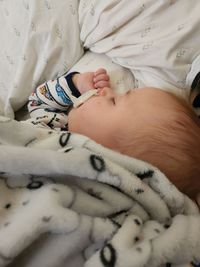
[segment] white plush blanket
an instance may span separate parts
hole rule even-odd
[[[180,264],[200,260],[200,217],[198,209],[194,203],[175,188],[159,170],[148,164],[119,154],[104,148],[86,137],[66,132],[58,132],[42,128],[38,128],[25,122],[17,122],[1,116],[0,125],[0,167],[1,171],[0,202],[1,207],[0,228],[0,266],[5,266],[13,260],[13,266],[65,266],[117,266],[122,267],[137,266],[160,266],[167,263]]]
[[[98,20],[101,10],[95,15],[92,1],[48,0],[7,0],[0,2],[0,29],[1,39],[0,48],[0,133],[0,266],[19,267],[81,267],[85,266],[106,267],[187,266],[191,262],[200,262],[200,217],[198,208],[193,202],[175,188],[159,170],[148,164],[119,154],[105,148],[83,136],[36,127],[24,121],[18,122],[14,118],[14,113],[26,104],[28,96],[36,85],[45,80],[53,78],[69,69],[83,54],[83,48],[79,38],[78,9],[81,34],[88,32],[88,27],[83,32],[81,18],[87,19],[83,12],[89,3],[91,15]],[[87,53],[83,61],[79,62],[73,69],[92,70],[97,62],[110,70],[112,86],[121,91],[131,88],[136,83],[128,70],[117,66],[106,58]],[[98,3],[109,4],[106,0]]]

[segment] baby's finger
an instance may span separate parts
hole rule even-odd
[[[98,70],[94,72],[94,74],[95,76],[100,74],[104,74],[108,72],[103,68],[99,68]]]
[[[94,83],[94,87],[97,88],[110,87],[109,81],[98,81],[100,82]]]
[[[96,76],[93,78],[94,83],[103,80],[101,81],[105,80],[103,81],[108,81],[109,80],[109,76],[106,74],[100,74]]]

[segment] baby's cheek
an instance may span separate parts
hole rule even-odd
[[[76,134],[78,130],[79,120],[80,116],[79,115],[78,109],[73,109],[69,112],[68,117],[68,127],[69,131],[76,132]]]
[[[70,112],[68,120],[68,125],[69,131],[70,131],[81,134],[85,134],[85,131],[88,129],[85,129],[88,124],[88,121],[90,121],[91,114],[89,111],[85,106],[85,103],[77,108],[75,108]]]

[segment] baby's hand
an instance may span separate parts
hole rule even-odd
[[[81,94],[82,94],[89,90],[94,89],[100,89],[104,87],[110,87],[109,78],[109,77],[106,70],[102,68],[101,68],[94,72],[87,72],[73,75],[73,82],[74,84]]]

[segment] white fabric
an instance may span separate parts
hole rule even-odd
[[[200,4],[200,0],[168,0],[164,1],[146,0],[136,0],[132,1],[128,0],[119,1],[115,0],[106,1],[92,0],[81,0],[79,7],[79,15],[81,36],[84,46],[97,53],[104,53],[110,57],[114,62],[131,69],[136,79],[136,83],[138,87],[149,86],[159,87],[166,90],[170,90],[174,91],[178,88],[186,89],[186,78],[192,63],[200,53],[199,39],[199,35],[200,15],[199,17]]]
[[[0,47],[0,113],[10,117],[14,117],[13,111],[15,111],[22,107],[27,101],[28,97],[37,85],[45,81],[59,76],[68,70],[83,54],[83,49],[81,45],[79,34],[78,15],[78,0],[59,0],[55,1],[51,0],[8,0],[4,1],[0,1],[0,34],[1,38]]]
[[[103,147],[83,136],[39,128],[27,123],[13,121],[4,117],[0,117],[0,171],[0,204],[1,208],[0,227],[0,267],[6,266],[35,267],[56,267],[67,266],[74,267],[93,266],[144,267],[148,266],[159,267],[168,262],[174,266],[192,261],[200,261],[200,217],[198,209],[195,204],[175,188],[159,170],[148,164],[138,160],[124,156]]]

